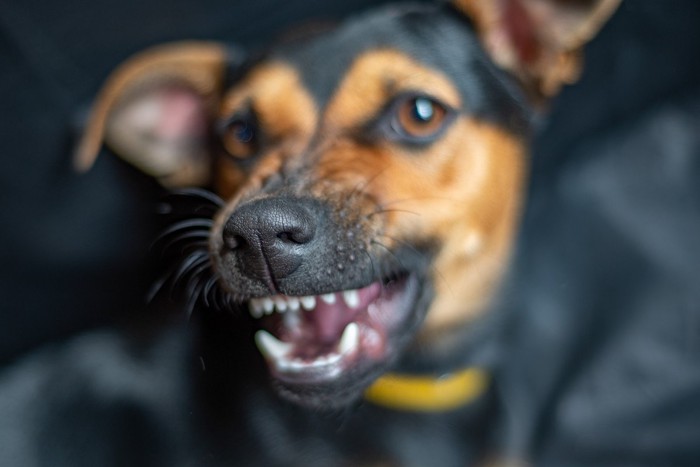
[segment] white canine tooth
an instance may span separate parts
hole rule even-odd
[[[333,293],[328,293],[330,294],[321,295],[320,298],[326,303],[331,304],[335,303],[336,299],[335,294]]]
[[[300,298],[301,305],[304,309],[308,311],[313,310],[316,306],[316,298],[313,296],[306,296]]]
[[[284,360],[286,356],[292,348],[292,344],[282,342],[271,334],[264,330],[259,330],[255,335],[255,340],[258,348],[263,355],[268,358],[271,358],[278,362]]]
[[[284,296],[278,295],[274,297],[273,298],[275,306],[276,307],[278,312],[283,313],[287,310],[287,301]]]
[[[274,303],[272,299],[268,297],[266,297],[261,299],[262,307],[264,311],[266,314],[270,314],[274,309]]]
[[[352,352],[358,347],[359,343],[359,326],[356,322],[352,322],[346,326],[338,346],[338,350],[340,354],[347,354]]]
[[[360,299],[358,290],[347,290],[343,292],[343,297],[345,302],[349,307],[354,309],[358,307],[360,302]]]
[[[260,318],[263,314],[263,310],[262,305],[260,300],[256,299],[251,299],[249,302],[249,310],[252,317],[256,319]]]
[[[299,298],[295,297],[287,297],[287,303],[288,309],[294,311],[298,311],[300,307],[300,302]]]

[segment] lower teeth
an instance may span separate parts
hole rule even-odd
[[[335,350],[309,361],[305,361],[298,358],[290,358],[289,354],[293,351],[294,344],[281,341],[265,330],[258,331],[255,336],[255,340],[258,348],[264,357],[272,362],[275,366],[277,370],[285,372],[299,372],[310,369],[317,369],[334,366],[345,356],[351,355],[359,347],[359,325],[353,322],[346,326]]]

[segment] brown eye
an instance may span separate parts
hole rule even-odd
[[[238,158],[246,158],[255,154],[258,149],[258,130],[257,126],[252,119],[242,118],[238,118],[232,120],[224,126],[221,137],[225,150],[232,156]]]
[[[448,113],[446,107],[431,98],[419,96],[420,97],[409,97],[400,102],[397,109],[395,117],[394,129],[405,136],[421,140],[430,138],[438,133],[446,124]]]

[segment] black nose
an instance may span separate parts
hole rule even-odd
[[[274,290],[279,280],[287,277],[299,268],[305,256],[312,252],[317,226],[311,207],[300,200],[281,198],[273,198],[253,201],[239,207],[230,217],[223,229],[224,244],[238,257],[240,269],[248,275],[261,280],[267,284],[270,289]]]

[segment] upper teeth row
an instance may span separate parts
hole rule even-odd
[[[275,311],[283,313],[288,310],[297,311],[301,308],[308,310],[313,310],[316,306],[318,300],[331,304],[335,303],[338,295],[342,296],[347,306],[354,309],[359,306],[360,299],[358,290],[347,290],[337,294],[332,293],[316,296],[293,297],[279,294],[272,297],[254,298],[249,301],[249,308],[251,315],[255,318],[260,318],[264,314],[268,315]]]

